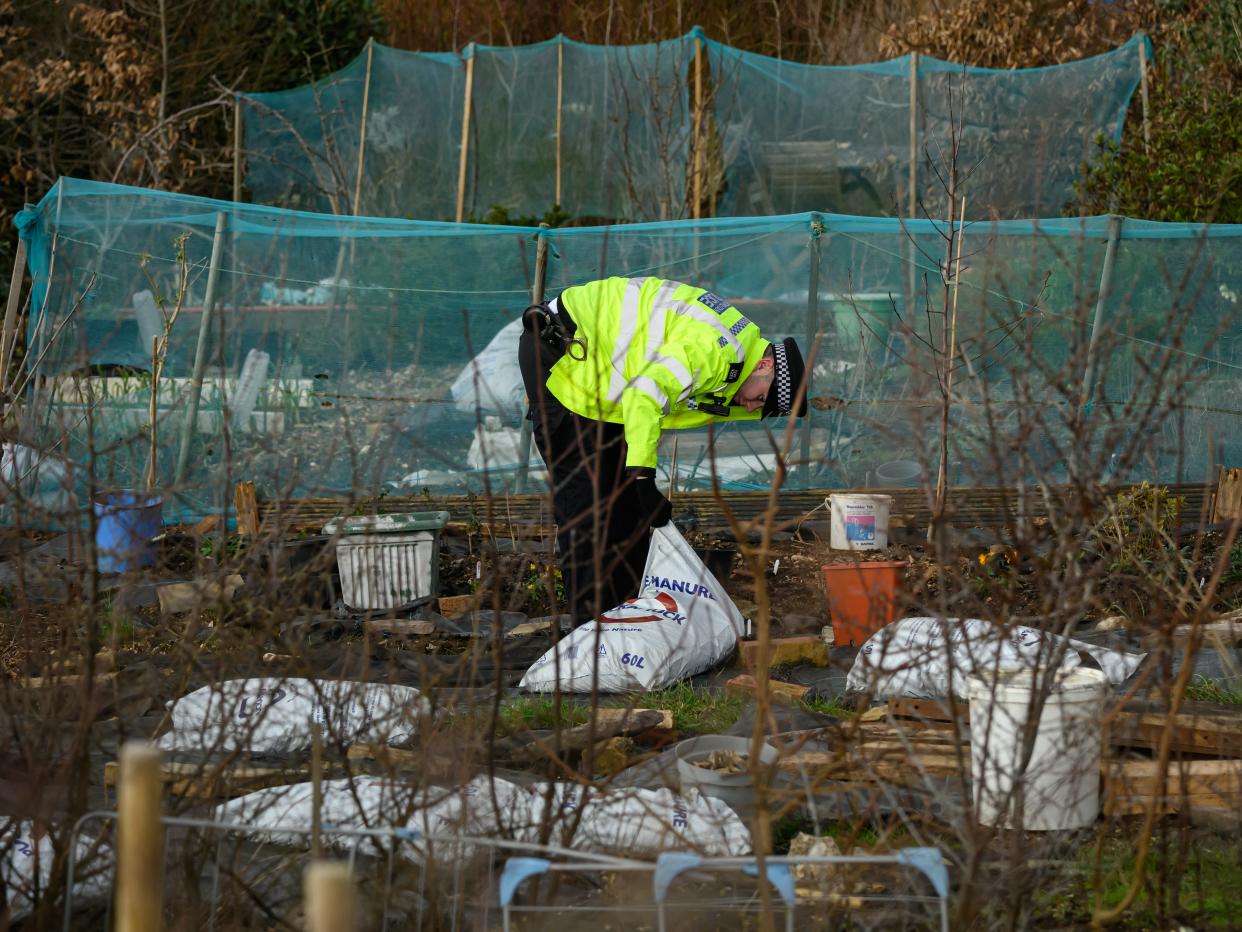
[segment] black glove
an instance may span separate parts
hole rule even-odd
[[[640,477],[634,480],[637,500],[641,515],[648,520],[650,527],[661,527],[667,525],[672,515],[672,507],[670,502],[659,490],[654,478]]]

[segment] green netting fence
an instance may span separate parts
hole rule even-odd
[[[697,28],[679,39],[637,46],[594,46],[559,38],[526,47],[469,46],[461,53],[414,53],[371,43],[350,65],[310,86],[241,96],[246,188],[255,203],[336,213],[438,220],[491,216],[541,216],[557,203],[574,218],[603,222],[778,214],[814,210],[875,216],[918,216],[942,200],[936,166],[943,165],[953,127],[959,127],[963,186],[970,216],[988,219],[1056,216],[1074,199],[1073,184],[1101,136],[1117,141],[1150,44],[1141,34],[1111,53],[1054,67],[1007,71],[964,66],[922,55],[857,66],[813,66],[770,58],[711,41]]]
[[[1198,481],[1218,462],[1242,458],[1238,427],[1242,227],[1164,224],[1112,217],[968,223],[961,231],[961,272],[945,264],[947,224],[813,213],[547,230],[313,214],[64,178],[18,220],[34,282],[27,362],[35,374],[23,398],[23,442],[67,470],[79,502],[91,487],[139,485],[148,462],[151,344],[180,298],[156,405],[158,483],[178,502],[167,517],[201,515],[220,508],[235,481],[253,478],[264,497],[535,491],[543,487],[537,454],[523,462],[523,395],[515,357],[520,314],[530,299],[541,242],[547,250],[546,293],[606,275],[664,277],[701,284],[738,305],[769,337],[796,336],[813,357],[813,415],[787,435],[785,420],[664,435],[660,464],[666,480],[675,454],[678,488],[768,489],[783,462],[789,489],[927,484],[936,478],[945,373],[950,369],[948,481],[983,486],[1106,480]],[[941,341],[946,322],[954,323],[952,350]]]

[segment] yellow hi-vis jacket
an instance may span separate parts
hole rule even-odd
[[[661,430],[694,428],[722,420],[757,420],[762,409],[750,413],[743,407],[730,407],[727,417],[700,411],[699,404],[721,400],[727,405],[769,346],[757,327],[727,302],[704,289],[663,279],[615,277],[565,289],[558,300],[577,325],[576,337],[585,342],[586,359],[577,361],[567,354],[552,367],[546,388],[568,409],[585,418],[623,424],[627,450],[626,467],[655,468]]]

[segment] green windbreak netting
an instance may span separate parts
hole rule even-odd
[[[952,139],[960,134],[958,161],[970,217],[1054,216],[1074,197],[1073,184],[1099,135],[1118,140],[1149,40],[1139,36],[1111,53],[1060,66],[1014,71],[971,68],[923,56],[849,67],[811,66],[769,58],[710,41],[697,29],[680,39],[640,46],[592,46],[559,38],[525,48],[470,46],[462,53],[411,53],[371,43],[349,67],[311,86],[243,97],[245,182],[254,202],[353,214],[426,219],[540,217],[558,202],[575,219],[643,221],[689,217],[704,216],[768,215],[813,210],[880,216],[941,215]],[[910,208],[911,161],[920,209]]]
[[[660,276],[700,284],[736,304],[772,338],[795,336],[813,359],[812,414],[788,433],[785,420],[664,434],[660,465],[667,480],[675,455],[678,488],[766,489],[785,465],[787,488],[911,486],[935,481],[942,416],[948,418],[948,479],[957,486],[1118,479],[1199,480],[1212,463],[1242,459],[1237,422],[1242,228],[1148,223],[1107,217],[978,223],[951,232],[944,224],[812,213],[551,230],[346,217],[288,211],[67,179],[18,217],[35,285],[27,361],[37,376],[26,389],[22,441],[69,474],[79,501],[90,487],[138,485],[149,460],[150,348],[179,299],[156,403],[157,477],[186,517],[215,510],[238,479],[254,479],[263,497],[488,492],[543,488],[538,454],[522,455],[523,393],[515,357],[519,320],[534,280],[540,236],[547,237],[547,294],[605,275]],[[943,274],[947,235],[960,233],[961,270]]]
[[[470,46],[463,55],[402,52],[372,43],[352,64],[314,86],[244,98],[246,183],[255,202],[362,215],[454,220],[461,187],[463,218],[481,217],[499,207],[513,216],[544,213],[559,201],[571,205],[576,216],[615,218],[679,216],[682,212],[691,124],[685,73],[694,54],[694,42],[685,39],[639,46],[596,47],[560,40],[519,48]],[[461,160],[467,84],[471,88],[465,164]],[[362,165],[357,153],[364,132]]]
[[[1139,36],[1112,53],[1060,66],[1012,71],[967,67],[927,56],[909,56],[870,66],[814,67],[774,59],[711,42],[707,45],[716,88],[713,113],[722,149],[726,186],[718,208],[721,215],[760,214],[816,209],[867,215],[924,216],[924,210],[910,210],[910,164],[914,157],[917,200],[932,217],[945,213],[951,143],[958,137],[959,197],[965,196],[970,217],[1055,217],[1070,200],[1082,163],[1093,155],[1099,134],[1119,141],[1128,104],[1140,78]]]

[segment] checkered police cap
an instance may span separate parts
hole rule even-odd
[[[763,417],[786,416],[793,414],[793,403],[801,388],[805,375],[805,366],[799,349],[794,339],[786,338],[783,342],[773,343],[774,376],[773,383],[768,393],[763,410]],[[805,396],[800,401],[797,417],[806,414],[806,401]]]

